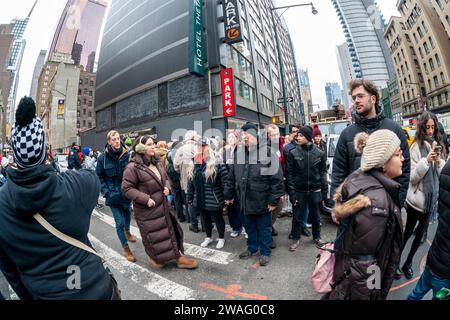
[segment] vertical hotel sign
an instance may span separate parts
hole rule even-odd
[[[196,75],[201,76],[205,76],[205,53],[204,22],[203,0],[190,0],[189,9],[189,16],[190,14],[189,23],[189,72]]]
[[[60,99],[58,100],[57,113],[57,119],[62,119],[64,118],[65,110],[65,101],[64,99]]]
[[[234,96],[233,75],[232,68],[222,69],[221,74],[222,93],[223,111],[224,117],[228,117],[235,116],[235,101]]]
[[[222,0],[223,11],[224,17],[225,39],[225,43],[230,44],[239,42],[243,41],[239,11],[238,0]]]

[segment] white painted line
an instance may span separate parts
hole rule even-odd
[[[9,285],[10,300],[20,300],[16,293],[15,292],[9,284],[8,287]]]
[[[134,263],[129,262],[121,255],[107,246],[93,235],[89,234],[89,239],[97,251],[102,256],[113,269],[119,272],[132,281],[140,286],[166,300],[196,300],[196,292],[189,288],[176,283],[150,271]]]
[[[228,252],[211,249],[207,248],[203,248],[199,246],[187,243],[184,242],[185,254],[196,258],[215,263],[220,264],[226,265],[233,261],[232,258],[233,254]],[[115,228],[115,222],[113,218],[106,214],[102,213],[94,208],[93,215],[102,221],[114,228]],[[142,241],[142,238],[139,229],[131,225],[130,231],[134,235]]]

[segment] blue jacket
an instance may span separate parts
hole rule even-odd
[[[52,166],[42,165],[35,168],[23,170],[7,169],[9,180],[0,191],[0,268],[9,283],[21,300],[45,299],[56,300],[66,300],[77,299],[86,300],[109,299],[112,293],[112,282],[99,257],[66,243],[51,234],[31,217],[38,212],[56,229],[90,246],[88,235],[92,211],[97,203],[100,186],[99,181],[94,172],[83,170],[58,174]],[[81,277],[80,290],[69,290],[67,285],[73,266],[79,267]]]
[[[98,157],[96,171],[101,183],[101,192],[104,196],[106,200],[106,205],[112,207],[119,207],[128,208],[132,202],[122,194],[121,187],[124,172],[129,160],[129,153],[123,145],[119,151],[120,152],[114,152],[111,146],[107,146],[102,154]]]

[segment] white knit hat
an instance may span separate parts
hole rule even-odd
[[[354,143],[356,151],[362,153],[361,166],[361,170],[365,172],[375,168],[381,168],[389,161],[395,152],[399,149],[401,142],[397,135],[391,130],[382,129],[376,131],[369,136],[367,133],[360,133],[355,136]]]

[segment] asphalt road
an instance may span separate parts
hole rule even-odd
[[[314,262],[318,252],[310,238],[302,237],[299,249],[293,253],[288,250],[290,242],[288,238],[291,225],[291,218],[286,217],[278,219],[275,226],[279,233],[275,239],[278,247],[273,250],[269,265],[261,268],[255,257],[247,260],[240,260],[237,255],[246,249],[245,237],[230,238],[228,231],[225,236],[226,242],[222,250],[215,250],[216,241],[207,250],[199,246],[205,237],[204,233],[194,233],[188,230],[188,223],[182,223],[187,254],[198,259],[199,266],[198,270],[179,270],[174,263],[169,264],[161,270],[152,269],[147,262],[147,257],[140,240],[130,246],[138,261],[134,264],[126,261],[122,254],[121,246],[115,232],[113,217],[108,207],[102,209],[95,210],[91,221],[90,238],[93,245],[108,261],[121,289],[123,299],[142,300],[164,300],[168,299],[195,300],[315,300],[320,299],[320,295],[316,294],[312,288],[310,278]],[[394,282],[393,287],[388,299],[404,300],[417,281],[419,267],[423,268],[430,241],[420,247],[414,261],[415,277],[409,281],[404,278]],[[327,240],[334,240],[337,228],[327,218],[323,216],[322,239]],[[7,298],[17,299],[0,274],[0,292]],[[432,224],[429,229],[428,238],[433,239],[437,224]],[[138,234],[134,219],[132,225],[132,233]],[[214,229],[212,237],[217,238],[217,233]]]

